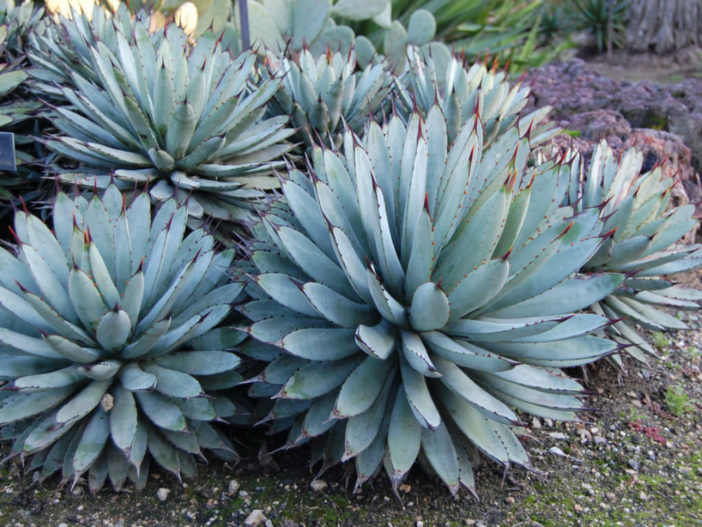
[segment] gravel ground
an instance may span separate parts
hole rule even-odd
[[[538,474],[515,468],[507,472],[486,460],[476,470],[479,500],[465,492],[455,500],[441,484],[417,469],[412,472],[397,499],[383,476],[354,496],[351,492],[352,474],[341,466],[318,478],[308,469],[304,450],[264,459],[242,448],[244,459],[236,466],[215,462],[200,466],[197,478],[180,483],[166,474],[154,474],[144,491],[116,493],[107,489],[91,497],[82,485],[59,488],[57,479],[38,485],[15,460],[0,467],[0,524],[14,527],[129,526],[280,526],[284,527],[341,526],[423,527],[436,526],[504,526],[517,527],[610,526],[663,527],[702,526],[702,314],[681,314],[696,329],[686,333],[649,334],[662,358],[645,366],[629,361],[624,375],[605,361],[586,370],[572,370],[571,375],[581,377],[593,394],[587,405],[597,409],[582,416],[582,422],[563,424],[525,417],[524,439]],[[237,436],[243,444],[259,444],[266,437],[255,434],[247,437]]]

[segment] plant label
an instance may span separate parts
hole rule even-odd
[[[9,132],[0,132],[0,170],[13,172],[16,172],[16,164],[15,145],[14,134]]]

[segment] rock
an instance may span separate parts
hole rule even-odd
[[[244,525],[247,527],[256,527],[262,524],[266,521],[266,517],[261,509],[255,509],[248,515],[245,521]]]
[[[515,503],[515,498],[511,496],[509,496],[505,498],[505,503],[509,505],[511,505]]]
[[[550,453],[557,456],[563,457],[567,457],[567,455],[559,448],[554,446],[549,449],[549,453]]]
[[[241,486],[237,479],[231,479],[228,485],[228,489],[227,493],[232,496],[237,494]]]
[[[268,518],[265,522],[265,527],[274,527],[274,526],[273,522],[269,519]]]
[[[638,472],[640,468],[640,464],[637,460],[633,459],[629,459],[628,461],[628,465],[634,470]]]
[[[607,440],[603,437],[598,435],[594,437],[594,441],[596,445],[601,445],[606,444]]]
[[[100,404],[102,408],[105,412],[109,412],[114,406],[114,398],[111,394],[107,393],[103,395],[101,399]]]
[[[567,438],[566,434],[565,434],[561,432],[551,432],[547,435],[552,438],[558,440],[563,440]]]
[[[159,488],[157,491],[156,495],[158,499],[162,502],[164,502],[167,500],[171,490],[166,488]]]
[[[541,423],[538,417],[533,417],[531,423],[531,427],[535,430],[541,429]]]
[[[573,115],[568,122],[569,128],[580,131],[582,137],[591,141],[598,142],[603,139],[609,139],[613,137],[618,137],[622,143],[631,133],[632,127],[622,114],[616,111],[607,109],[599,109]]]
[[[325,490],[326,489],[328,485],[327,485],[326,481],[318,479],[314,480],[310,483],[310,485],[311,489],[316,492],[320,492]]]
[[[62,522],[60,523],[59,523],[57,527],[68,527],[68,525],[66,523]]]
[[[420,520],[416,521],[416,527],[424,527],[424,522]]]
[[[411,490],[411,486],[408,484],[402,483],[404,484],[399,485],[399,491],[405,493],[409,493]]]
[[[583,511],[583,507],[581,505],[577,504],[574,505],[574,510],[579,513],[582,513]]]

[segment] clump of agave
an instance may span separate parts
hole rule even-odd
[[[450,143],[443,113],[435,106],[424,121],[418,114],[411,115],[406,126],[396,115],[383,127],[372,122],[363,138],[347,137],[344,154],[318,148],[313,153],[314,177],[295,171],[281,184],[288,206],[275,209],[255,229],[252,258],[257,269],[248,290],[255,299],[241,309],[253,322],[247,331],[265,346],[257,355],[270,363],[252,380],[251,394],[272,396],[274,403],[263,420],[276,419],[274,430],[289,429],[287,447],[314,440],[313,459],[324,459],[323,468],[338,462],[354,459],[358,486],[383,466],[396,487],[421,455],[454,493],[461,485],[473,489],[473,474],[468,453],[476,447],[497,462],[529,466],[528,456],[511,427],[520,421],[512,407],[548,418],[572,419],[581,406],[579,384],[563,375],[558,368],[588,363],[615,351],[616,343],[586,334],[610,323],[605,317],[577,312],[617,288],[625,276],[614,274],[572,276],[601,245],[596,209],[574,215],[572,208],[559,206],[567,189],[569,172],[546,164],[526,169],[527,138],[515,138],[511,149],[484,149],[481,126],[477,117]]]
[[[42,171],[35,168],[39,152],[38,144],[33,135],[38,134],[38,126],[37,119],[42,105],[31,97],[31,89],[28,85],[27,61],[23,51],[27,32],[38,25],[42,13],[41,9],[37,9],[29,2],[0,13],[0,91],[0,131],[14,133],[14,138],[16,173],[12,175],[8,172],[3,173],[0,182],[0,200],[14,201],[17,194],[21,194],[26,203],[36,200],[42,193],[39,183]],[[9,151],[3,152],[4,162],[8,162],[11,155]],[[9,211],[9,207],[1,207],[0,216]]]
[[[34,32],[29,35],[30,45],[29,56],[34,66],[33,76],[38,80],[43,95],[65,102],[60,85],[73,85],[73,78],[76,73],[83,78],[96,84],[100,83],[98,73],[93,69],[91,49],[97,46],[99,41],[115,54],[119,53],[117,34],[129,35],[133,31],[142,41],[154,28],[153,13],[142,11],[137,12],[133,21],[129,11],[123,3],[113,13],[98,5],[94,6],[91,18],[77,10],[72,13],[76,16],[59,18],[56,23],[46,24],[42,32]]]
[[[618,162],[608,144],[601,142],[594,151],[589,169],[585,171],[577,158],[573,163],[573,173],[567,200],[580,210],[599,209],[606,240],[597,252],[583,267],[582,271],[591,273],[610,272],[626,274],[626,280],[611,294],[592,306],[593,310],[618,321],[608,328],[609,335],[618,342],[634,345],[626,348],[627,353],[642,361],[646,359],[646,352],[655,354],[654,350],[635,329],[636,324],[648,329],[656,330],[687,329],[687,324],[660,308],[670,308],[678,310],[699,309],[702,298],[702,292],[678,286],[669,276],[702,267],[702,247],[698,245],[675,246],[698,222],[693,218],[694,204],[669,209],[673,179],[664,178],[660,166],[641,175],[643,155],[635,150],[628,150]]]
[[[549,107],[540,108],[520,119],[519,114],[528,102],[529,89],[518,84],[512,85],[507,81],[505,72],[487,68],[483,63],[477,62],[467,69],[460,58],[441,48],[432,48],[431,52],[411,46],[408,50],[408,68],[397,80],[400,114],[406,118],[417,108],[425,117],[435,103],[439,105],[446,116],[450,140],[454,139],[463,125],[478,112],[483,123],[484,131],[484,142],[487,146],[518,123],[520,135],[525,135],[531,127],[530,136],[532,144],[538,144],[554,134],[554,129],[537,130],[549,111]]]
[[[362,71],[357,71],[355,52],[342,53],[329,51],[315,58],[309,50],[303,49],[296,61],[286,57],[280,59],[270,52],[267,56],[268,69],[274,77],[283,76],[280,87],[269,106],[269,112],[274,115],[290,115],[292,124],[297,127],[297,138],[309,146],[322,141],[328,145],[340,143],[345,125],[359,134],[370,118],[381,113],[391,85],[390,75],[383,64],[369,65]]]
[[[263,198],[265,189],[277,186],[278,181],[271,172],[284,164],[279,157],[291,147],[284,141],[293,131],[286,128],[287,116],[264,119],[265,105],[278,88],[281,80],[275,78],[262,82],[253,90],[246,85],[254,71],[255,56],[248,52],[233,59],[211,36],[203,36],[192,46],[183,30],[173,25],[152,36],[143,22],[137,21],[127,34],[115,24],[112,48],[98,40],[80,55],[91,61],[84,64],[95,73],[94,84],[77,72],[72,73],[72,84],[61,87],[62,96],[75,108],[56,107],[54,123],[61,135],[47,142],[48,147],[81,165],[75,170],[59,170],[62,180],[104,188],[114,179],[119,188],[148,187],[151,198],[160,202],[173,196],[186,204],[194,225],[205,218],[242,222],[252,219],[252,201]]]
[[[152,219],[148,197],[141,193],[127,208],[117,187],[109,186],[102,200],[71,199],[59,193],[53,215],[54,233],[36,217],[19,212],[15,217],[16,254],[0,249],[3,272],[0,278],[0,379],[7,381],[0,392],[0,423],[4,437],[14,438],[14,453],[33,456],[31,467],[39,469],[43,478],[61,469],[64,479],[76,480],[86,473],[90,489],[96,492],[108,478],[118,490],[128,477],[139,487],[145,484],[151,460],[177,475],[194,472],[194,456],[207,449],[230,460],[235,454],[229,441],[208,422],[234,415],[239,409],[217,392],[238,381],[231,372],[240,361],[230,350],[241,340],[238,332],[221,326],[242,287],[230,281],[226,272],[234,256],[233,250],[215,253],[212,237],[197,229],[184,237],[187,213],[172,200],[165,202]]]

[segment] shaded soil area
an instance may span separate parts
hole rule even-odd
[[[702,526],[702,314],[679,313],[696,330],[671,334],[653,333],[649,335],[661,358],[644,365],[628,361],[626,375],[607,362],[569,372],[581,378],[592,392],[588,406],[595,408],[576,423],[553,423],[524,416],[523,437],[538,473],[515,467],[506,472],[492,462],[483,459],[476,472],[478,499],[464,492],[455,500],[441,484],[416,468],[401,489],[401,501],[394,496],[387,480],[382,475],[356,495],[351,492],[353,477],[342,465],[314,480],[315,472],[308,468],[304,449],[259,462],[256,451],[242,447],[243,460],[235,466],[215,461],[199,467],[197,478],[180,483],[168,474],[153,474],[144,491],[116,493],[108,489],[90,497],[83,485],[59,487],[56,479],[38,485],[16,460],[2,467],[0,475],[0,525],[28,527],[113,526],[244,526],[248,517],[267,527],[358,526],[489,526],[534,527],[587,526]],[[244,445],[257,445],[265,436],[239,434],[236,438]]]

